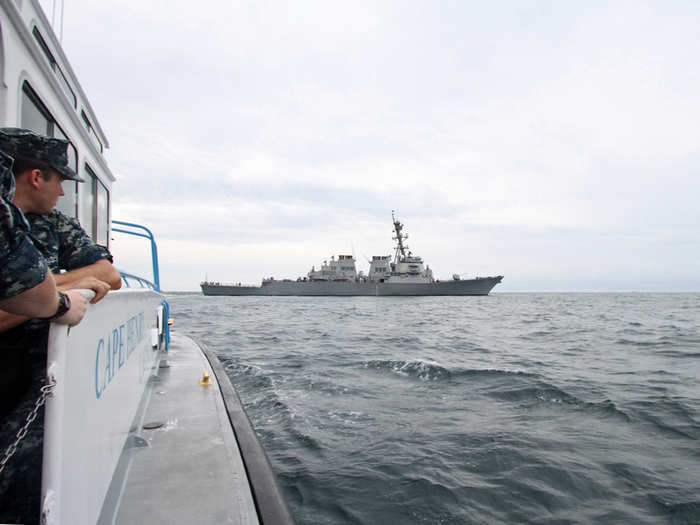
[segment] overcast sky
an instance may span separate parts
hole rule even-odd
[[[64,15],[64,48],[112,145],[107,158],[114,173],[113,218],[147,224],[159,238],[163,289],[194,290],[202,279],[256,284],[265,276],[296,278],[334,254],[355,254],[359,269],[367,270],[366,256],[392,253],[391,210],[404,222],[412,251],[425,259],[438,277],[506,275],[495,291],[700,291],[700,2],[580,2],[544,1],[198,2],[171,0],[165,2],[68,0]],[[115,234],[116,264],[126,270],[138,269],[134,245]]]

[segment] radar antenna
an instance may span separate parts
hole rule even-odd
[[[392,236],[392,239],[397,241],[397,244],[395,253],[394,264],[398,264],[402,260],[406,258],[406,252],[409,247],[403,243],[408,237],[408,235],[402,233],[403,228],[403,224],[396,219],[394,215],[394,210],[392,210],[392,219],[394,227],[395,236]]]

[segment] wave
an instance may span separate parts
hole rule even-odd
[[[652,497],[653,500],[664,509],[666,515],[670,516],[672,524],[695,524],[700,523],[700,501],[692,501],[676,503],[668,503],[657,497]]]
[[[632,406],[635,418],[644,421],[649,424],[658,432],[674,437],[686,438],[694,441],[700,439],[700,422],[698,418],[698,412],[678,399],[662,397],[653,400],[636,402]]]
[[[535,384],[527,384],[513,388],[513,385],[505,385],[497,390],[488,393],[489,396],[502,400],[523,403],[532,404],[546,402],[546,403],[569,404],[573,405],[577,404],[581,404],[581,400],[554,386],[544,382],[538,382]]]
[[[453,375],[448,369],[434,362],[419,360],[404,361],[402,360],[373,360],[364,363],[363,366],[368,369],[387,370],[402,376],[418,378],[423,380],[430,381],[450,379]]]
[[[224,363],[224,367],[232,383],[237,386],[245,386],[249,385],[255,388],[272,388],[274,385],[273,379],[258,366],[243,364],[235,362]]]
[[[615,341],[615,344],[628,346],[649,347],[660,347],[672,345],[673,343],[672,341],[664,340],[635,340],[624,338],[620,338]]]
[[[434,361],[419,360],[372,360],[362,363],[363,368],[391,372],[404,377],[413,377],[425,380],[452,380],[460,378],[498,378],[521,377],[539,377],[539,374],[515,370],[508,370],[491,368],[479,369],[470,369],[458,368],[451,370]]]
[[[498,389],[487,393],[489,397],[518,404],[521,408],[530,408],[541,405],[556,405],[565,406],[575,410],[579,410],[591,415],[607,418],[612,417],[621,419],[626,422],[631,422],[631,416],[621,409],[610,399],[592,402],[583,400],[553,385],[543,381],[538,381],[534,384],[527,384],[513,387],[512,384],[502,386]]]
[[[659,355],[662,355],[666,357],[679,358],[696,358],[700,357],[700,353],[695,349],[689,351],[685,351],[678,349],[674,350],[662,350],[656,353]]]
[[[521,335],[520,338],[526,340],[537,339],[545,337],[549,337],[555,334],[555,332],[551,330],[538,330],[525,334]]]
[[[633,419],[624,411],[617,407],[613,401],[609,399],[598,402],[585,402],[582,406],[583,409],[588,412],[605,416],[610,416],[619,417],[629,422]]]

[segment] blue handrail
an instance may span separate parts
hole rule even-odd
[[[153,233],[146,227],[138,224],[115,220],[111,220],[112,224],[144,231],[145,233],[122,228],[112,227],[112,232],[119,232],[149,239],[151,248],[153,275],[153,283],[146,279],[124,272],[120,272],[122,279],[127,287],[130,287],[129,279],[137,280],[141,287],[145,286],[161,293],[160,285],[158,257],[157,247]],[[163,307],[163,330],[165,342],[165,351],[168,351],[170,338],[169,329],[169,305],[165,299],[160,303]]]
[[[156,291],[160,292],[159,273],[158,256],[156,243],[152,232],[147,228],[141,225],[116,220],[112,220],[112,224],[116,224],[127,227],[141,229],[147,233],[142,233],[120,228],[112,228],[112,231],[124,233],[149,239],[151,246],[153,271],[155,288]]]
[[[136,286],[134,287],[147,288],[155,291],[155,284],[148,280],[142,277],[126,272],[120,270],[120,274],[122,278],[123,284],[128,288],[132,288],[132,281],[135,281]]]

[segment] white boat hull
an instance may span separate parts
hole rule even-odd
[[[45,411],[44,448],[42,479],[42,511],[44,522],[49,524],[96,523],[107,491],[149,378],[155,367],[158,351],[152,345],[152,329],[158,329],[157,317],[163,313],[160,305],[163,297],[152,290],[115,290],[97,304],[91,305],[82,323],[69,329],[64,325],[52,324],[49,336],[47,374],[57,382],[53,395],[47,399]]]

